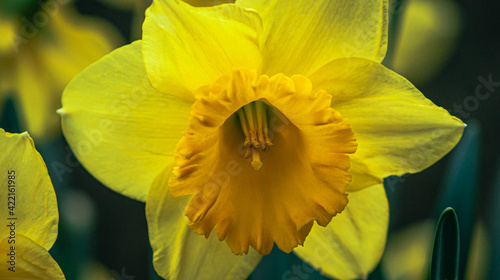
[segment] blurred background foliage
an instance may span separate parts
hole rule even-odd
[[[458,271],[459,279],[500,279],[500,148],[499,144],[500,129],[499,98],[500,86],[500,2],[495,0],[403,0],[391,1],[389,14],[391,22],[389,51],[384,64],[410,80],[431,100],[468,124],[462,140],[450,154],[428,169],[418,174],[386,178],[385,184],[391,211],[391,216],[387,247],[382,260],[369,279],[428,279],[436,226],[441,213],[448,207],[454,207],[458,221],[460,247]],[[54,111],[61,106],[60,98],[65,85],[85,67],[118,46],[140,39],[144,12],[152,0],[0,0],[0,126],[9,132],[29,131],[45,161],[58,196],[60,215],[60,235],[51,252],[68,279],[159,279],[151,265],[151,249],[149,245],[143,204],[110,191],[86,172],[73,155],[60,131],[60,119]],[[294,255],[275,250],[257,266],[250,279],[327,279]]]

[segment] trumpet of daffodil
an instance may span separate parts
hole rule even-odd
[[[384,177],[419,171],[429,166],[446,154],[460,139],[464,124],[427,99],[408,81],[380,64],[385,54],[387,42],[387,1],[283,1],[244,1],[207,7],[194,7],[179,0],[154,1],[147,13],[143,28],[143,39],[116,50],[82,72],[64,90],[61,110],[63,131],[77,157],[93,175],[113,190],[146,203],[150,239],[154,252],[154,265],[160,275],[168,279],[241,279],[248,276],[264,254],[268,254],[274,245],[286,252],[293,251],[326,275],[342,279],[366,277],[378,262],[384,249],[388,220],[388,206],[382,183]]]
[[[2,225],[0,229],[0,250],[1,254],[0,269],[0,280],[26,279],[60,280],[65,278],[60,268],[47,251],[52,247],[57,237],[58,227],[58,213],[56,196],[43,159],[35,149],[33,141],[27,133],[17,134],[6,133],[3,129],[0,129],[0,168],[2,176],[0,192],[1,203],[0,218]]]
[[[60,118],[55,112],[61,105],[60,101],[62,92],[67,83],[87,66],[112,50],[121,41],[115,30],[104,21],[83,17],[73,10],[68,1],[57,1],[53,0],[40,7],[41,1],[36,1],[37,12],[32,16],[22,16],[14,14],[4,14],[0,12],[0,111],[3,107],[3,104],[7,98],[13,99],[22,129],[28,130],[38,143],[47,141],[60,134]]]

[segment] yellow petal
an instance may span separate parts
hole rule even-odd
[[[176,88],[178,93],[183,93],[178,84],[179,83],[192,92],[203,85],[212,83],[223,74],[229,74],[235,67],[246,67],[252,69],[260,69],[261,61],[259,46],[257,37],[261,29],[261,22],[257,13],[231,4],[200,8],[193,7],[179,0],[169,1],[154,1],[152,6],[147,10],[146,18],[143,28],[144,32],[143,41],[144,61],[148,75],[155,87],[162,92],[171,92],[171,88]],[[190,97],[189,93],[184,93]]]
[[[2,253],[2,260],[0,263],[0,279],[5,280],[24,280],[28,279],[33,280],[64,280],[65,278],[59,266],[54,260],[46,249],[30,239],[20,234],[16,234],[15,244],[8,244],[9,239],[7,238],[0,240],[0,250]],[[14,258],[8,254],[15,254],[15,258]]]
[[[264,28],[261,43],[264,63],[263,68],[264,73],[270,75],[281,72],[286,75],[299,74],[308,75],[333,59],[348,57],[362,57],[380,62],[384,58],[387,45],[387,14],[388,5],[386,0],[370,0],[358,1],[344,0],[340,1],[320,0],[313,1],[309,0],[292,1],[280,0],[239,0],[236,5],[256,9],[262,17]]]
[[[59,99],[63,89],[69,81],[89,65],[110,52],[116,47],[122,44],[122,40],[115,29],[105,21],[82,16],[68,7],[66,7],[52,16],[48,26],[50,36],[44,36],[38,42],[39,58],[43,68],[50,76],[54,91],[54,95]],[[60,106],[60,102],[58,102],[58,109]]]
[[[12,235],[12,230],[17,235],[22,234],[39,244],[47,250],[51,248],[57,237],[58,223],[58,213],[56,196],[45,165],[39,153],[35,150],[34,143],[27,133],[17,134],[6,133],[0,128],[0,170],[4,177],[1,181],[0,197],[2,201],[3,208],[0,212],[0,218],[5,224],[0,227],[0,239]]]
[[[25,127],[33,136],[37,140],[46,140],[48,135],[52,136],[60,133],[60,120],[55,111],[60,105],[59,97],[61,93],[55,93],[50,82],[50,77],[44,68],[40,67],[38,54],[36,49],[27,48],[25,52],[17,56],[14,77],[16,82],[14,90],[17,95],[13,96],[22,127]],[[62,90],[63,86],[62,84],[58,90]]]
[[[141,50],[141,41],[121,48],[106,56],[85,70],[67,86],[62,99],[63,107],[59,112],[62,117],[63,132],[78,159],[96,178],[115,191],[145,202],[149,187],[157,173],[173,161],[172,157],[175,146],[187,126],[191,103],[187,102],[168,94],[159,93],[151,86],[144,69]]]
[[[38,32],[36,37],[28,40],[18,39],[17,54],[9,60],[8,71],[14,71],[15,87],[11,89],[16,94],[15,99],[22,126],[27,129],[38,143],[49,140],[60,133],[60,118],[55,112],[61,105],[61,95],[67,83],[87,66],[112,50],[114,45],[121,41],[115,36],[117,32],[104,22],[80,16],[68,7],[50,2],[43,7],[44,14],[51,19],[42,31]]]
[[[452,0],[417,0],[405,3],[403,16],[398,31],[397,41],[394,45],[396,46],[391,66],[393,70],[403,75],[417,85],[424,84],[437,75],[446,65],[448,61],[454,54],[462,27],[461,9],[460,4]]]
[[[0,20],[0,34],[3,34],[0,37],[0,55],[3,56],[12,55],[12,52],[14,52],[13,43],[17,36],[16,31],[18,27],[16,23],[16,20],[11,17],[6,16],[2,13]]]
[[[193,6],[198,7],[206,7],[224,4],[227,3],[235,3],[235,0],[182,0],[185,2]]]
[[[377,185],[349,194],[349,202],[344,211],[332,219],[331,223],[326,228],[314,226],[303,247],[294,248],[295,253],[324,274],[337,279],[365,279],[369,273],[373,270],[381,258],[384,248],[388,224],[388,205],[383,185]]]
[[[146,206],[146,213],[148,224],[150,241],[154,252],[153,263],[158,274],[166,279],[229,279],[246,279],[261,259],[261,255],[251,249],[247,255],[239,256],[234,255],[226,244],[218,240],[217,236],[213,234],[207,239],[203,236],[196,233],[188,226],[188,220],[184,213],[184,209],[192,196],[172,197],[169,190],[168,183],[171,167],[161,172],[151,187]]]
[[[387,246],[381,263],[384,274],[390,279],[397,279],[420,280],[426,279],[427,277],[431,255],[432,244],[434,236],[435,226],[436,222],[431,220],[424,220],[424,221],[416,223],[390,234],[387,242]]]
[[[352,165],[350,171],[354,179],[347,188],[352,191],[367,187],[387,176],[418,172],[430,166],[450,151],[460,139],[465,125],[459,120],[451,115],[444,109],[435,105],[423,96],[410,82],[378,63],[360,58],[338,59],[326,65],[310,76],[313,85],[318,89],[324,89],[333,96],[332,107],[349,120],[358,141],[358,149],[351,159]]]

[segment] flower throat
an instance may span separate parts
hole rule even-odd
[[[245,159],[252,158],[251,165],[255,170],[259,170],[263,164],[260,158],[260,152],[267,152],[273,144],[272,143],[269,137],[268,130],[268,123],[267,114],[268,106],[262,101],[258,100],[250,103],[244,106],[237,111],[241,126],[245,136],[244,147],[246,148]]]

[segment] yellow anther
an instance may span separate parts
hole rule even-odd
[[[257,149],[261,148],[260,147],[260,143],[258,142],[257,131],[255,130],[251,130],[250,133],[250,140],[252,144],[253,147]]]
[[[247,159],[251,157],[252,155],[252,149],[251,147],[247,147],[247,149],[245,155],[245,159]]]

